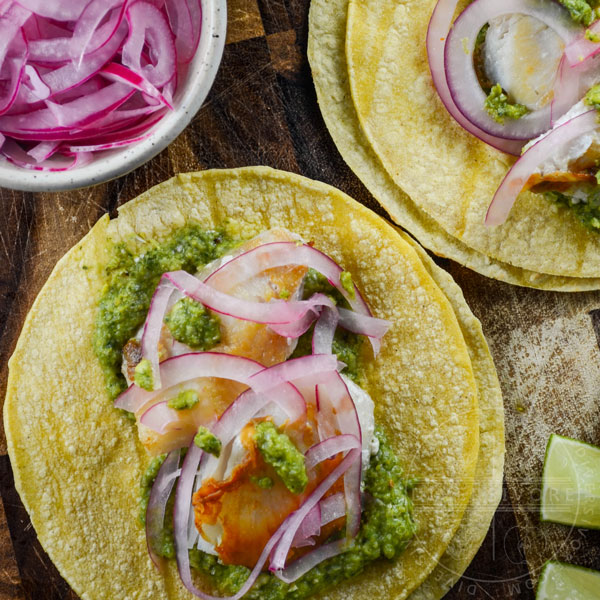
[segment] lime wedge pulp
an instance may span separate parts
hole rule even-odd
[[[554,522],[573,526],[598,529],[600,525],[600,448],[572,439],[552,434],[547,445],[542,480],[541,507],[541,520]]]
[[[538,585],[536,596],[536,600],[597,600],[600,596],[600,572],[578,566],[552,561],[548,561],[542,571]]]

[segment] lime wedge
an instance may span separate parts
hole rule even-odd
[[[536,596],[536,600],[598,600],[600,591],[600,572],[578,566],[552,561],[548,561],[542,571],[538,585]]]
[[[554,522],[573,526],[589,528],[600,528],[600,448],[579,441],[553,434],[547,444],[542,480],[541,509],[541,520]]]

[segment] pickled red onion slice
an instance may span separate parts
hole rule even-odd
[[[99,73],[103,76],[114,81],[119,81],[125,83],[151,97],[156,99],[163,104],[167,106],[172,110],[173,108],[169,101],[162,95],[160,91],[147,80],[142,77],[137,73],[118,63],[113,62],[104,67]]]
[[[51,96],[71,89],[80,85],[98,73],[99,70],[116,55],[126,35],[126,27],[121,25],[107,43],[93,52],[87,55],[85,60],[80,65],[72,62],[67,63],[49,72],[42,77],[43,82],[51,89]]]
[[[285,324],[270,324],[270,329],[279,335],[285,337],[292,339],[298,338],[306,332],[319,316],[318,310],[310,310],[301,319]],[[333,303],[325,296],[321,296],[323,302],[331,304],[331,307],[334,307]],[[329,304],[322,305],[326,308]]]
[[[275,572],[277,577],[286,583],[292,583],[322,562],[347,551],[346,540],[341,539],[325,544],[313,550],[284,568],[283,570]]]
[[[143,414],[140,419],[140,423],[146,427],[160,434],[164,434],[168,430],[170,425],[179,421],[179,415],[178,411],[173,409],[168,406],[168,401],[162,401],[150,407]]]
[[[141,348],[142,356],[150,361],[153,374],[153,389],[159,389],[161,386],[159,363],[158,346],[160,338],[164,316],[167,311],[168,306],[175,289],[170,286],[161,286],[159,285],[152,297],[146,321],[144,325],[141,341]]]
[[[247,384],[250,376],[264,369],[263,365],[253,360],[238,356],[212,352],[201,352],[181,355],[169,358],[160,364],[160,376],[163,388],[166,389],[183,382],[202,377],[213,377],[238,381]],[[140,411],[162,391],[147,391],[135,385],[132,385],[115,400],[114,406],[134,413]]]
[[[429,66],[432,77],[433,83],[440,98],[446,109],[461,127],[485,143],[506,153],[516,155],[520,154],[522,143],[509,140],[499,137],[493,136],[479,128],[463,115],[456,105],[449,88],[444,64],[445,62],[444,53],[445,45],[457,4],[459,0],[438,0],[429,23],[427,35],[427,50]]]
[[[564,54],[560,62],[557,75],[557,82],[554,88],[554,97],[551,103],[551,123],[553,127],[560,118],[575,104],[581,99],[580,83],[582,75],[582,69],[570,67]]]
[[[151,132],[147,132],[143,134],[135,137],[126,139],[122,139],[115,141],[96,144],[75,146],[68,146],[67,148],[69,152],[78,153],[86,152],[90,153],[118,148],[136,143],[148,138]]]
[[[192,58],[199,41],[201,31],[200,26],[202,19],[201,3],[193,0],[165,0],[165,4],[170,24],[175,35],[177,55],[183,63],[189,62]]]
[[[73,44],[72,37],[68,35],[72,32],[66,31],[62,32],[64,35],[53,37],[41,37],[38,39],[33,39],[29,42],[30,60],[38,64],[48,65],[54,63],[65,63],[72,60],[73,50]],[[109,21],[100,26],[94,33],[85,50],[85,55],[88,55],[104,46],[111,39],[124,16],[118,13],[111,17]]]
[[[316,294],[311,299],[287,302],[283,300],[275,300],[271,302],[249,302],[221,292],[217,290],[184,271],[177,271],[163,275],[163,280],[170,283],[186,295],[203,304],[215,312],[248,321],[266,324],[288,324],[298,320],[305,316],[307,312],[321,306],[330,304],[330,300],[321,294]]]
[[[164,13],[148,2],[137,1],[127,9],[126,16],[129,26],[129,35],[122,49],[122,56],[123,64],[144,77],[148,82],[157,87],[161,87],[174,77],[176,70],[176,54],[174,38]],[[142,67],[141,60],[143,48],[147,44],[151,47],[150,59],[153,63]],[[149,40],[153,42],[152,45],[148,44]]]
[[[68,1],[54,2],[47,0],[16,0],[16,3],[39,16],[58,21],[73,21],[78,19],[90,0],[76,1]]]
[[[326,307],[322,311],[320,316],[315,325],[312,340],[312,348],[313,354],[331,354],[334,337],[339,318],[339,312]]]
[[[341,492],[337,493],[327,497],[320,501],[308,514],[300,526],[292,543],[292,547],[302,547],[316,544],[309,538],[319,535],[322,527],[346,515],[346,506],[344,496]]]
[[[336,356],[331,355],[310,355],[283,362],[267,368],[263,368],[248,377],[238,378],[233,375],[221,378],[236,380],[248,385],[255,394],[263,394],[276,389],[279,396],[275,395],[272,401],[283,408],[292,423],[305,414],[306,404],[298,390],[291,383],[307,377],[312,380],[323,381],[324,377],[340,368]],[[151,406],[141,417],[141,423],[159,433],[164,433],[178,421],[178,412],[170,409],[165,401]],[[215,359],[206,359],[198,358],[197,362],[186,358],[186,369],[180,370],[181,380],[169,379],[169,387],[200,377],[208,377],[206,368]],[[234,422],[247,422],[252,414],[244,420],[239,413],[223,420],[226,410],[217,429],[218,438],[221,436],[220,429],[228,423],[227,419],[234,419]],[[242,400],[238,400],[231,406],[252,406],[255,412],[259,410],[251,399]],[[260,407],[270,401],[268,397],[259,401]],[[228,362],[227,367],[233,367],[236,360]],[[229,438],[222,438],[222,444],[228,444]],[[219,377],[223,370],[215,371],[215,377]],[[143,405],[148,406],[153,398],[149,398]],[[207,353],[220,356],[231,356],[215,353]],[[174,360],[179,357],[174,357],[168,360]],[[166,365],[166,360],[161,366]],[[194,353],[200,355],[206,353]]]
[[[34,159],[39,163],[49,158],[55,153],[58,147],[58,142],[41,142],[26,153]]]
[[[581,65],[598,54],[600,51],[600,44],[592,41],[586,37],[587,31],[596,35],[600,34],[600,19],[591,24],[589,28],[573,41],[566,46],[565,51],[565,56],[570,67],[576,67]]]
[[[20,167],[34,170],[55,171],[59,172],[69,170],[75,166],[88,164],[93,159],[90,153],[83,152],[72,155],[67,155],[53,156],[43,165],[29,155],[12,139],[5,139],[0,151],[3,156],[12,163]]]
[[[268,269],[292,265],[305,266],[312,268],[320,273],[343,295],[354,310],[358,310],[366,314],[370,314],[368,307],[355,284],[353,296],[342,285],[340,279],[343,269],[329,256],[307,244],[301,244],[294,242],[271,242],[251,249],[229,260],[205,279],[206,283],[217,289],[230,288],[233,282],[238,283],[252,278]]]
[[[317,392],[319,399],[319,406],[318,419],[324,430],[323,417],[328,424],[337,423],[337,430],[353,435],[361,442],[362,450],[362,432],[358,415],[354,402],[348,388],[338,372],[330,372],[317,386]],[[358,533],[362,509],[360,493],[360,483],[362,476],[362,461],[357,461],[347,470],[344,477],[344,491],[346,504],[347,522],[347,539],[353,538]]]
[[[295,548],[310,546],[315,544],[315,540],[312,538],[320,533],[321,527],[321,502],[311,509],[297,531],[291,546]]]
[[[146,521],[145,519],[147,547],[150,557],[157,568],[160,568],[162,562],[153,549],[161,544],[166,506],[176,480],[176,474],[178,470],[180,455],[180,449],[169,453],[159,470],[151,489],[146,512]]]
[[[38,70],[33,65],[26,65],[24,69],[24,75],[27,79],[23,83],[31,90],[31,94],[39,100],[43,100],[49,97],[51,92],[50,88],[45,84],[41,78]]]
[[[321,500],[319,504],[321,516],[321,527],[322,527],[344,516],[346,512],[346,508],[343,494],[339,492]]]
[[[107,14],[114,8],[121,4],[121,16],[114,22],[112,31],[108,28],[101,39],[96,41],[95,47],[101,47],[112,37],[122,18],[127,1],[117,0],[91,0],[82,12],[74,28],[70,44],[71,48],[71,57],[76,63],[81,64],[85,54],[87,53],[88,47],[95,33]]]
[[[313,354],[285,361],[264,369],[251,375],[249,379],[251,387],[260,393],[281,383],[288,382],[294,382],[308,376],[312,378],[319,377],[333,372],[337,372],[341,365],[335,355],[331,354],[325,354],[321,355]]]

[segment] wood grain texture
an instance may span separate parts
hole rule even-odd
[[[8,362],[29,307],[58,259],[89,230],[103,213],[115,214],[116,207],[180,171],[262,164],[297,172],[340,188],[381,215],[387,217],[341,159],[322,122],[306,58],[308,0],[229,0],[229,29],[223,62],[208,100],[187,129],[154,160],[123,178],[91,189],[67,193],[31,194],[0,189],[0,399],[5,395]],[[600,387],[600,294],[564,295],[520,289],[484,278],[446,260],[437,261],[456,278],[473,310],[482,321],[495,358],[506,399],[507,419],[507,464],[504,496],[483,546],[464,576],[448,595],[449,600],[531,599],[540,564],[549,557],[573,562],[600,569],[600,533],[538,524],[539,479],[545,442],[551,430],[600,444],[600,416],[595,408]],[[40,546],[14,487],[3,431],[0,435],[0,600],[76,600]]]

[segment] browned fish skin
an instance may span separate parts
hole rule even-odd
[[[580,183],[592,183],[596,182],[596,176],[586,173],[555,172],[547,175],[534,174],[530,176],[523,190],[530,190],[536,193],[551,191],[555,191],[562,192],[568,190],[573,184]]]
[[[141,345],[139,341],[135,339],[130,339],[123,348],[123,355],[126,366],[127,376],[129,380],[133,381],[135,373],[135,368],[142,359]]]
[[[538,192],[555,191],[562,192],[568,189],[572,184],[581,183],[597,183],[596,174],[600,160],[600,145],[594,141],[587,150],[581,156],[569,162],[568,171],[559,171],[543,175],[539,173],[532,174],[525,185],[524,190],[530,189],[534,192]]]

